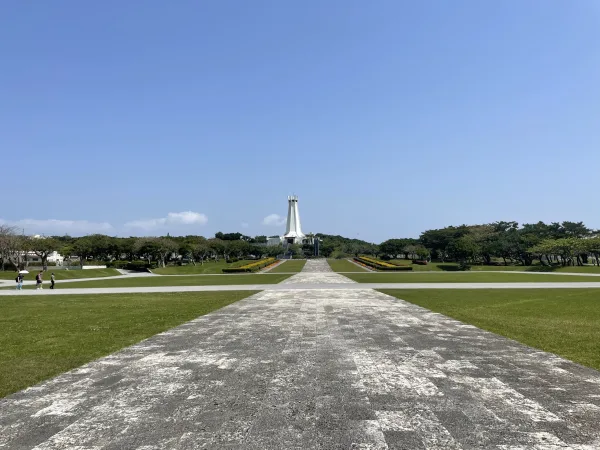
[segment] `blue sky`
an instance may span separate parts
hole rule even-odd
[[[0,148],[2,153],[4,190],[0,220],[25,227],[26,232],[85,234],[97,231],[113,235],[199,234],[210,236],[217,231],[274,235],[285,228],[270,215],[286,216],[287,195],[298,194],[304,231],[338,234],[378,242],[393,237],[416,237],[422,230],[454,224],[515,220],[520,222],[579,220],[599,229],[597,174],[600,163],[600,3],[594,0],[416,1],[380,0],[373,2],[342,0],[291,2],[272,1],[168,2],[155,0],[86,2],[61,1],[29,3],[14,0],[0,3],[2,63],[0,74]]]

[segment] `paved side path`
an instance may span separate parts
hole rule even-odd
[[[0,296],[71,295],[104,294],[187,292],[216,291],[279,291],[302,290],[355,290],[378,289],[482,289],[576,289],[590,288],[600,289],[600,282],[583,282],[503,283],[355,283],[350,280],[334,280],[331,284],[328,280],[333,274],[318,274],[313,278],[304,278],[303,282],[298,278],[290,279],[278,284],[234,285],[169,286],[139,287],[102,288],[46,289],[39,291],[32,289],[17,291],[13,289],[7,290],[0,290]],[[308,277],[302,273],[294,276]]]
[[[348,258],[347,261],[351,262],[351,263],[367,272],[377,272],[377,271],[365,265],[366,266],[359,264],[351,258]],[[413,273],[412,271],[411,273]]]
[[[279,260],[276,264],[272,265],[265,269],[261,269],[258,273],[267,273],[271,271],[273,269],[285,263],[288,260]]]
[[[289,449],[590,449],[600,449],[600,373],[368,289],[265,291],[0,401],[0,447],[14,449],[194,449],[198,448]]]
[[[56,281],[56,285],[58,286],[63,283],[86,281],[94,281],[109,280],[127,278],[135,278],[153,276],[158,276],[153,273],[145,272],[133,272],[125,273],[117,268],[122,275],[117,275],[105,277],[77,278]],[[9,287],[16,288],[16,284],[13,278],[12,280],[0,280],[0,287]],[[36,283],[35,278],[31,278],[33,274],[29,274],[30,279],[24,280],[23,285],[28,286],[35,285]],[[49,288],[50,284],[50,275],[46,273],[43,284],[44,288]],[[36,277],[34,273],[32,277]]]

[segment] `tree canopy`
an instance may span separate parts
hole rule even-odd
[[[314,236],[320,240],[320,256],[333,258],[369,255],[386,259],[402,258],[407,259],[435,259],[441,261],[454,261],[464,264],[506,264],[577,265],[588,264],[590,259],[600,266],[600,232],[587,227],[583,222],[554,222],[547,224],[543,222],[520,224],[514,221],[499,221],[493,223],[473,225],[456,225],[426,230],[417,238],[393,238],[377,244],[354,238],[319,233]],[[282,246],[266,246],[267,236],[263,235],[250,237],[238,232],[232,233],[217,232],[213,238],[194,235],[180,236],[131,237],[113,237],[100,234],[94,234],[81,237],[59,236],[36,238],[20,235],[16,228],[0,224],[0,259],[3,270],[7,268],[24,267],[29,263],[30,255],[37,255],[45,265],[50,254],[56,251],[82,265],[89,261],[108,262],[115,260],[143,260],[163,266],[171,262],[204,263],[209,260],[249,258],[280,255],[285,251]],[[298,256],[312,256],[312,246],[298,246],[291,249]]]

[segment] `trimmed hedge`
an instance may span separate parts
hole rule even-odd
[[[105,263],[107,267],[107,268],[124,269],[126,265],[130,263],[129,261],[117,260],[113,260],[115,261],[110,261]]]
[[[276,262],[276,258],[267,258],[263,259],[237,267],[224,268],[221,270],[225,273],[240,273],[255,272],[259,270]]]
[[[354,260],[360,263],[368,266],[377,270],[388,271],[412,271],[412,267],[407,265],[398,265],[378,260],[374,258],[366,257],[355,257]]]
[[[128,270],[141,271],[146,271],[151,269],[155,269],[159,266],[155,262],[149,263],[147,261],[139,260],[137,261],[132,261],[125,265],[124,269]]]

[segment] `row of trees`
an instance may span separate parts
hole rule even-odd
[[[596,264],[600,264],[600,231],[590,229],[581,222],[567,222],[546,224],[542,222],[520,225],[516,222],[499,221],[491,224],[453,226],[440,229],[428,230],[422,233],[419,239],[410,243],[422,253],[426,251],[433,257],[442,261],[451,260],[463,263],[471,263],[492,264],[500,261],[504,264],[520,264],[528,266],[538,262],[542,265],[560,264],[565,265],[585,265],[591,256]],[[386,248],[383,243],[380,248]]]
[[[316,235],[323,239],[322,254],[327,257],[354,256],[361,254],[371,255],[385,259],[401,258],[408,259],[434,259],[442,262],[449,261],[459,262],[464,265],[473,264],[519,264],[527,266],[537,263],[544,265],[584,265],[591,261],[600,266],[600,231],[591,229],[581,222],[556,222],[548,224],[542,222],[521,225],[513,221],[501,221],[489,224],[452,226],[424,231],[419,238],[398,238],[386,240],[378,245],[359,240],[329,235]]]
[[[402,238],[386,240],[378,245],[357,239],[346,238],[338,235],[316,234],[321,242],[320,251],[321,256],[334,258],[364,254],[383,258],[434,259],[442,261],[454,261],[464,264],[493,264],[497,263],[531,265],[538,261],[542,265],[583,265],[591,261],[600,266],[600,232],[589,228],[581,222],[519,224],[515,222],[500,221],[490,224],[452,226],[424,231],[419,238]],[[32,254],[37,255],[46,266],[48,256],[57,251],[66,258],[78,260],[81,265],[88,261],[112,261],[117,259],[154,261],[163,267],[171,260],[185,259],[192,264],[201,264],[209,260],[271,256],[277,256],[285,251],[281,246],[266,246],[267,236],[248,237],[240,233],[216,233],[212,239],[199,236],[128,237],[120,238],[97,234],[76,238],[65,236],[35,238],[19,235],[16,229],[0,224],[0,256],[2,267],[26,267]],[[312,256],[312,246],[294,246],[289,248],[295,256]]]
[[[30,238],[18,235],[16,228],[0,224],[0,263],[3,271],[8,263],[13,267],[25,267],[28,263],[28,257],[32,254],[37,256],[46,262],[48,256],[54,251],[59,244],[53,239],[41,239],[37,240]]]
[[[89,260],[104,262],[123,259],[130,261],[137,260],[155,261],[161,266],[165,266],[169,261],[185,259],[192,264],[202,264],[208,260],[212,260],[269,256],[276,256],[285,250],[280,246],[266,247],[266,235],[242,240],[242,234],[236,239],[231,238],[237,233],[226,235],[218,233],[215,238],[208,239],[201,236],[165,237],[134,237],[120,238],[97,234],[75,238],[67,236],[55,236],[39,238],[20,235],[14,227],[0,226],[0,255],[2,270],[27,267],[33,255],[39,258],[43,266],[47,265],[48,257],[56,251],[69,260],[77,260],[81,266]]]

